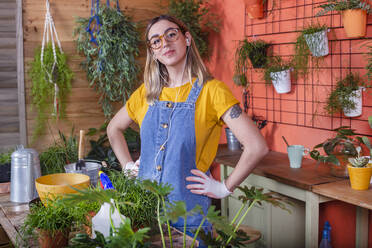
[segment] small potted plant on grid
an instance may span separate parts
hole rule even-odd
[[[327,33],[328,30],[326,25],[314,24],[303,29],[300,34],[297,38],[295,45],[295,53],[293,59],[293,65],[295,73],[296,78],[300,76],[306,77],[308,70],[308,66],[309,58],[312,58],[313,63],[313,67],[319,68],[319,63],[321,59],[329,53]],[[311,53],[314,57],[309,57]]]
[[[285,61],[279,56],[274,56],[269,59],[266,67],[264,73],[264,79],[267,85],[271,84],[272,83],[277,93],[280,94],[287,93],[291,91],[291,78],[290,73],[292,69],[292,63],[290,62]]]
[[[337,82],[336,88],[332,90],[328,97],[326,102],[325,109],[331,115],[339,112],[342,110],[345,116],[350,117],[356,117],[362,115],[362,92],[365,88],[369,88],[371,86],[365,83],[358,73],[348,73],[345,78],[341,79]]]
[[[328,0],[327,3],[318,6],[323,9],[317,13],[316,17],[324,15],[331,11],[336,11],[341,12],[344,29],[348,38],[355,38],[364,37],[366,33],[367,15],[371,13],[371,7],[366,1],[358,0]]]

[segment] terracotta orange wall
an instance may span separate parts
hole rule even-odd
[[[239,101],[242,97],[242,88],[234,85],[232,79],[233,75],[234,55],[238,40],[244,39],[245,31],[245,8],[243,0],[210,0],[209,2],[214,13],[218,15],[222,25],[220,33],[211,35],[212,56],[207,64],[213,76],[225,82],[231,89]],[[372,113],[370,106],[372,102],[370,95],[364,94],[364,104],[363,115],[353,120],[341,118],[330,118],[326,116],[321,116],[311,123],[311,115],[304,119],[297,120],[297,125],[278,124],[284,118],[292,119],[296,116],[275,117],[275,113],[268,114],[272,121],[262,131],[271,150],[285,152],[287,151],[281,136],[285,136],[291,144],[301,144],[310,148],[333,135],[330,126],[335,128],[341,125],[350,125],[363,134],[371,135],[366,120]],[[324,222],[328,220],[332,227],[332,247],[355,247],[355,206],[338,201],[334,201],[320,205],[319,229],[321,234]],[[339,51],[340,55],[345,48],[361,54],[354,54],[350,57],[337,59],[347,66],[358,67],[357,71],[364,74],[365,70],[361,69],[366,63],[365,59],[361,53],[366,52],[360,46],[360,41],[334,42],[332,49],[335,53]],[[294,99],[299,100],[298,92],[305,92],[301,85],[304,81],[298,80],[298,85],[292,81],[292,91],[288,94],[280,96],[272,92],[272,86],[261,91],[269,91],[269,96],[284,99]],[[339,17],[335,17],[334,25],[339,27],[332,30],[328,36],[333,40],[346,39]],[[293,54],[293,47],[286,47],[274,48],[274,53],[285,56]],[[319,81],[329,80],[331,76],[329,71],[316,76]],[[368,21],[367,37],[372,37],[372,17],[370,14]],[[250,77],[259,83],[262,72],[253,71]],[[263,35],[262,39],[280,44],[280,40],[273,40],[277,36]],[[370,213],[369,228],[369,246],[372,246],[372,222]],[[291,34],[284,37],[287,42],[295,42],[297,35]],[[293,5],[294,0],[280,0],[280,6]],[[329,89],[324,90],[316,93],[318,97],[324,100]],[[304,10],[303,15],[308,16],[317,11],[311,7]],[[294,21],[288,21],[283,24],[282,29],[297,25]],[[251,109],[250,114],[263,115],[268,112],[252,111]],[[332,60],[331,56],[326,56],[325,63],[329,65]],[[344,75],[348,70],[337,71],[337,76]],[[305,5],[316,1],[303,0],[299,1]],[[265,34],[264,26],[262,30],[256,29],[259,34]],[[262,94],[258,89],[254,89],[254,94]],[[289,19],[296,14],[288,12]],[[224,134],[220,141],[225,143]],[[269,5],[273,2],[269,0]],[[344,48],[344,44],[349,46]],[[319,233],[319,242],[321,237]]]

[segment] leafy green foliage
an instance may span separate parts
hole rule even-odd
[[[210,13],[210,8],[208,5],[208,1],[204,0],[170,0],[169,5],[168,11],[170,15],[175,17],[180,20],[186,25],[190,32],[202,58],[208,58],[210,54],[210,51],[208,43],[208,36],[212,31],[219,32],[219,28],[220,22],[218,17],[214,14]]]
[[[145,239],[148,238],[147,233],[149,230],[149,228],[142,228],[135,232],[131,226],[131,222],[129,218],[125,218],[118,229],[111,235],[105,238],[100,232],[96,231],[96,238],[92,239],[86,234],[76,234],[74,238],[71,239],[71,245],[68,247],[81,248],[89,248],[93,247],[110,248],[115,248],[119,247],[128,248],[141,248],[150,247],[150,244],[145,242]]]
[[[74,32],[77,37],[76,41],[78,51],[83,54],[86,58],[82,65],[87,72],[87,76],[90,81],[90,85],[100,94],[100,103],[106,118],[110,118],[113,113],[113,108],[110,102],[126,101],[137,83],[140,70],[136,58],[139,54],[140,36],[135,23],[131,21],[129,17],[113,8],[102,4],[97,14],[101,24],[99,29],[99,33],[94,33],[98,46],[91,42],[90,34],[86,30],[90,18],[77,18],[78,25]]]
[[[327,13],[331,11],[342,11],[352,9],[361,9],[367,11],[368,14],[372,12],[371,7],[367,2],[359,0],[328,0],[326,4],[322,4],[317,7],[322,8],[322,10],[320,11],[315,15],[316,17],[324,15]]]
[[[71,81],[73,77],[73,74],[67,64],[67,56],[59,50],[58,46],[55,47],[56,50],[57,64],[52,72],[54,61],[52,44],[48,43],[45,47],[44,51],[43,66],[41,63],[41,48],[38,48],[35,52],[34,60],[31,62],[31,66],[28,72],[32,82],[31,91],[33,107],[36,107],[37,112],[36,123],[32,138],[33,142],[41,134],[45,127],[45,122],[53,111],[55,91],[54,82],[58,85],[59,90],[57,95],[58,103],[58,111],[53,117],[65,118],[66,98],[71,89]],[[50,72],[53,83],[50,83],[48,74]]]
[[[149,191],[153,193],[162,197],[166,197],[170,194],[173,189],[173,187],[167,183],[166,184],[162,183],[159,183],[155,181],[145,180],[142,181],[142,186],[144,189]]]
[[[30,211],[21,227],[21,232],[25,241],[29,237],[33,237],[35,234],[35,229],[39,229],[49,231],[53,236],[56,231],[61,231],[70,230],[74,220],[76,212],[73,207],[70,206],[59,200],[52,201],[48,200],[46,208],[41,202],[30,205]]]
[[[154,225],[156,213],[157,198],[155,194],[146,190],[144,190],[140,183],[137,179],[133,179],[126,177],[120,172],[113,170],[111,170],[107,173],[115,188],[119,192],[123,192],[123,194],[118,198],[118,202],[129,202],[132,204],[120,204],[120,211],[123,215],[131,218],[135,228],[138,228],[146,226],[151,227]]]
[[[72,129],[70,136],[66,137],[60,130],[59,133],[59,140],[55,141],[55,143],[40,154],[40,164],[42,175],[52,174],[57,173],[65,173],[64,166],[67,164],[76,162],[78,160],[78,156],[77,139],[75,135],[73,135],[74,129]]]
[[[368,51],[366,55],[367,55],[367,64],[365,68],[367,70],[367,74],[368,80],[370,83],[372,80],[372,46],[368,46]]]
[[[254,68],[261,68],[266,65],[267,61],[267,48],[271,45],[262,40],[249,41],[245,39],[245,40],[239,42],[239,45],[235,53],[235,60],[234,75],[233,80],[236,85],[240,86],[247,87],[248,83],[246,76],[246,72],[249,66],[249,62],[248,58],[249,58]]]
[[[11,155],[14,151],[14,149],[9,149],[8,151],[4,151],[0,153],[0,165],[4,164],[11,163]]]
[[[336,133],[336,137],[329,139],[322,143],[316,145],[310,153],[310,155],[313,159],[323,163],[328,162],[336,165],[340,165],[340,160],[333,154],[340,153],[344,155],[349,157],[353,157],[357,156],[357,152],[356,147],[360,142],[360,137],[353,137],[357,135],[353,130],[346,126],[341,126],[341,127],[334,129]],[[321,155],[317,148],[322,148],[326,155]]]
[[[257,188],[253,186],[249,188],[248,186],[240,187],[239,185],[238,189],[244,193],[237,198],[244,203],[248,203],[248,206],[250,206],[255,202],[260,205],[264,202],[270,203],[271,204],[276,207],[278,207],[290,213],[290,210],[286,207],[286,203],[287,205],[291,205],[292,203],[286,198],[280,196],[274,192],[263,193],[263,189],[261,188]]]
[[[351,97],[355,97],[359,94],[355,91],[359,89],[359,87],[370,87],[370,85],[363,82],[362,78],[356,73],[349,73],[345,78],[338,81],[335,89],[329,94],[325,108],[326,111],[331,115],[339,112],[343,110],[353,110],[356,108],[356,104]]]
[[[106,131],[108,123],[105,123],[98,128],[99,129],[94,128],[90,128],[86,136],[91,136],[99,134],[98,140],[91,139],[89,140],[91,148],[86,158],[87,159],[102,161],[106,161],[109,167],[121,170],[120,164],[111,146],[110,145]],[[129,127],[124,132],[124,136],[126,140],[130,152],[138,152],[140,149],[140,137],[139,133]]]
[[[209,247],[219,247],[223,248],[228,247],[232,247],[237,248],[242,247],[246,247],[247,244],[243,243],[250,240],[250,238],[243,230],[239,229],[235,234],[233,238],[232,237],[228,243],[227,244],[227,239],[228,241],[230,237],[231,236],[219,230],[216,230],[217,233],[219,238],[213,236],[203,230],[200,231],[199,236],[202,241]]]
[[[266,84],[270,85],[271,84],[273,79],[271,75],[271,73],[279,72],[282,71],[290,69],[292,66],[292,64],[293,63],[284,61],[280,56],[273,56],[268,59],[268,62],[264,72],[264,79],[266,83]]]
[[[312,61],[315,68],[318,68],[320,60],[324,57],[316,57],[310,56],[311,54],[310,50],[305,38],[305,35],[310,35],[324,30],[327,28],[324,24],[323,26],[318,24],[319,25],[311,25],[302,30],[300,34],[297,38],[295,45],[295,53],[293,57],[293,66],[296,78],[301,77],[305,77],[308,73],[308,67],[309,59],[310,57]]]

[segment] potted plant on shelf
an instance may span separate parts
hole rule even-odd
[[[348,170],[350,179],[351,187],[356,190],[366,190],[369,188],[371,176],[372,174],[372,164],[369,163],[370,159],[370,156],[360,156],[361,148],[359,145],[356,149],[358,153],[357,157],[351,158],[348,159],[349,163],[348,166]]]
[[[318,6],[323,9],[317,13],[316,16],[321,16],[331,11],[336,11],[341,12],[344,29],[348,38],[355,38],[364,37],[366,33],[367,15],[371,13],[371,6],[367,2],[360,0],[328,0],[327,3]]]
[[[39,243],[39,247],[45,248],[49,248],[51,247],[55,248],[64,247],[68,245],[68,239],[71,227],[75,218],[75,209],[64,204],[59,200],[53,201],[48,201],[48,206],[46,207],[40,202],[30,205],[30,212],[27,216],[21,228],[23,236],[23,242],[28,242],[30,238],[37,238]]]
[[[291,91],[291,79],[290,75],[291,67],[291,62],[287,62],[282,60],[282,58],[278,56],[274,56],[268,60],[267,66],[265,67],[264,78],[266,84],[270,84],[272,83],[277,93],[280,94],[287,93]]]
[[[346,117],[356,117],[362,115],[362,89],[371,87],[363,81],[359,74],[355,73],[349,73],[345,78],[338,81],[336,87],[329,95],[325,107],[325,109],[330,115],[340,112],[342,109]]]
[[[332,131],[336,131],[336,137],[328,139],[322,143],[316,145],[310,153],[310,156],[317,161],[329,164],[331,167],[331,174],[338,177],[342,177],[347,178],[348,176],[347,166],[348,162],[348,158],[357,156],[357,152],[356,147],[359,146],[362,142],[361,138],[357,136],[353,129],[346,126],[342,126]],[[321,155],[318,149],[322,148],[324,155]]]

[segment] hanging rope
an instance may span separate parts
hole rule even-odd
[[[53,19],[50,12],[50,7],[49,0],[46,0],[46,10],[44,26],[44,30],[42,43],[41,54],[41,65],[44,69],[46,73],[47,77],[47,81],[52,84],[54,84],[54,104],[53,115],[58,117],[58,94],[59,90],[58,86],[56,82],[56,76],[58,73],[57,57],[55,47],[54,36],[59,48],[60,52],[63,53]],[[45,67],[44,62],[44,53],[45,45],[49,42],[49,38],[51,41],[53,52],[53,57],[54,61],[52,67],[50,71]]]

